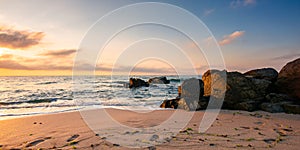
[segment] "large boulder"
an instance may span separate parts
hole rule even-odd
[[[155,78],[150,78],[148,81],[149,84],[169,84],[170,82],[171,81],[166,79],[168,78],[164,77],[153,77]]]
[[[204,90],[204,86],[203,81],[199,79],[192,78],[184,81],[180,87],[182,89],[178,90],[181,92],[180,97],[176,98],[177,99],[166,100],[162,103],[160,107],[163,108],[167,108],[182,109],[190,111],[193,111],[206,108],[208,102],[207,98],[203,98]]]
[[[261,69],[257,69],[249,71],[243,74],[245,75],[245,76],[257,79],[264,79],[269,81],[274,82],[277,80],[278,74],[278,73],[275,69],[271,68],[263,68]]]
[[[263,79],[250,78],[238,72],[230,72],[214,70],[208,70],[202,77],[204,84],[204,96],[212,96],[218,99],[224,98],[223,108],[228,109],[236,109],[252,111],[258,109],[258,105],[263,101],[267,93],[267,91],[271,83],[270,81]]]
[[[129,83],[129,88],[135,88],[144,86],[148,87],[149,85],[149,83],[144,81],[144,80],[137,78],[130,78]]]
[[[299,100],[300,98],[300,58],[286,64],[281,70],[279,73],[278,78],[276,84],[276,86],[279,92],[284,93]],[[300,103],[299,101],[298,103]]]

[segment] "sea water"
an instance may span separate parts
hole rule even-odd
[[[129,80],[130,77],[126,76],[82,76],[78,77],[66,76],[29,76],[27,77],[0,77],[0,120],[8,118],[29,115],[51,113],[70,111],[88,108],[109,108],[132,109],[139,109],[152,110],[159,109],[160,104],[166,99],[171,99],[177,97],[177,87],[186,79],[192,76],[167,76],[167,79],[171,80],[170,84],[152,84],[148,87],[132,88],[133,89],[128,88]],[[146,81],[153,76],[134,76]]]

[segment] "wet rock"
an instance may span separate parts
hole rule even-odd
[[[278,76],[278,72],[275,69],[271,68],[264,68],[260,69],[257,69],[249,71],[243,74],[247,77],[249,77],[257,79],[264,79],[271,82],[275,82],[276,81]]]
[[[130,78],[129,83],[129,88],[135,88],[144,86],[147,87],[149,86],[149,83],[144,81],[144,80],[137,78]]]
[[[168,78],[164,77],[153,77],[155,78],[150,78],[148,81],[149,84],[169,84],[170,82],[171,81],[166,79]]]

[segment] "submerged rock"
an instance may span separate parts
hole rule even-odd
[[[129,88],[135,88],[144,86],[148,87],[149,85],[149,83],[144,81],[144,80],[137,78],[130,78],[129,83]]]
[[[153,77],[155,78],[150,78],[148,81],[149,84],[169,84],[170,82],[171,81],[166,79],[168,78],[164,77]]]

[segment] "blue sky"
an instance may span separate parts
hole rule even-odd
[[[25,1],[19,0],[0,0],[0,31],[8,37],[13,37],[12,33],[17,33],[31,35],[41,32],[40,36],[34,36],[36,41],[24,47],[25,43],[17,43],[24,46],[14,46],[6,41],[5,37],[0,38],[0,71],[2,68],[3,75],[21,75],[25,72],[30,75],[29,71],[44,75],[53,73],[60,74],[69,74],[71,69],[73,59],[82,39],[91,25],[95,23],[98,19],[107,13],[122,6],[139,2],[148,2],[150,1],[108,0],[92,0],[88,1],[82,0],[29,0]],[[219,44],[228,70],[232,70],[244,71],[255,68],[266,67],[273,67],[279,71],[285,63],[300,56],[300,28],[300,1],[294,0],[285,1],[281,0],[229,0],[225,1],[213,0],[163,0],[150,2],[160,2],[172,4],[183,8],[189,11],[201,19],[206,25],[219,43],[226,43],[224,44]],[[58,57],[50,62],[48,61],[57,54],[66,54]],[[151,65],[145,64],[143,67],[150,69]],[[44,68],[38,64],[50,64]],[[103,69],[110,70],[102,66]],[[45,54],[51,54],[47,57]],[[169,35],[166,31],[164,34]]]

